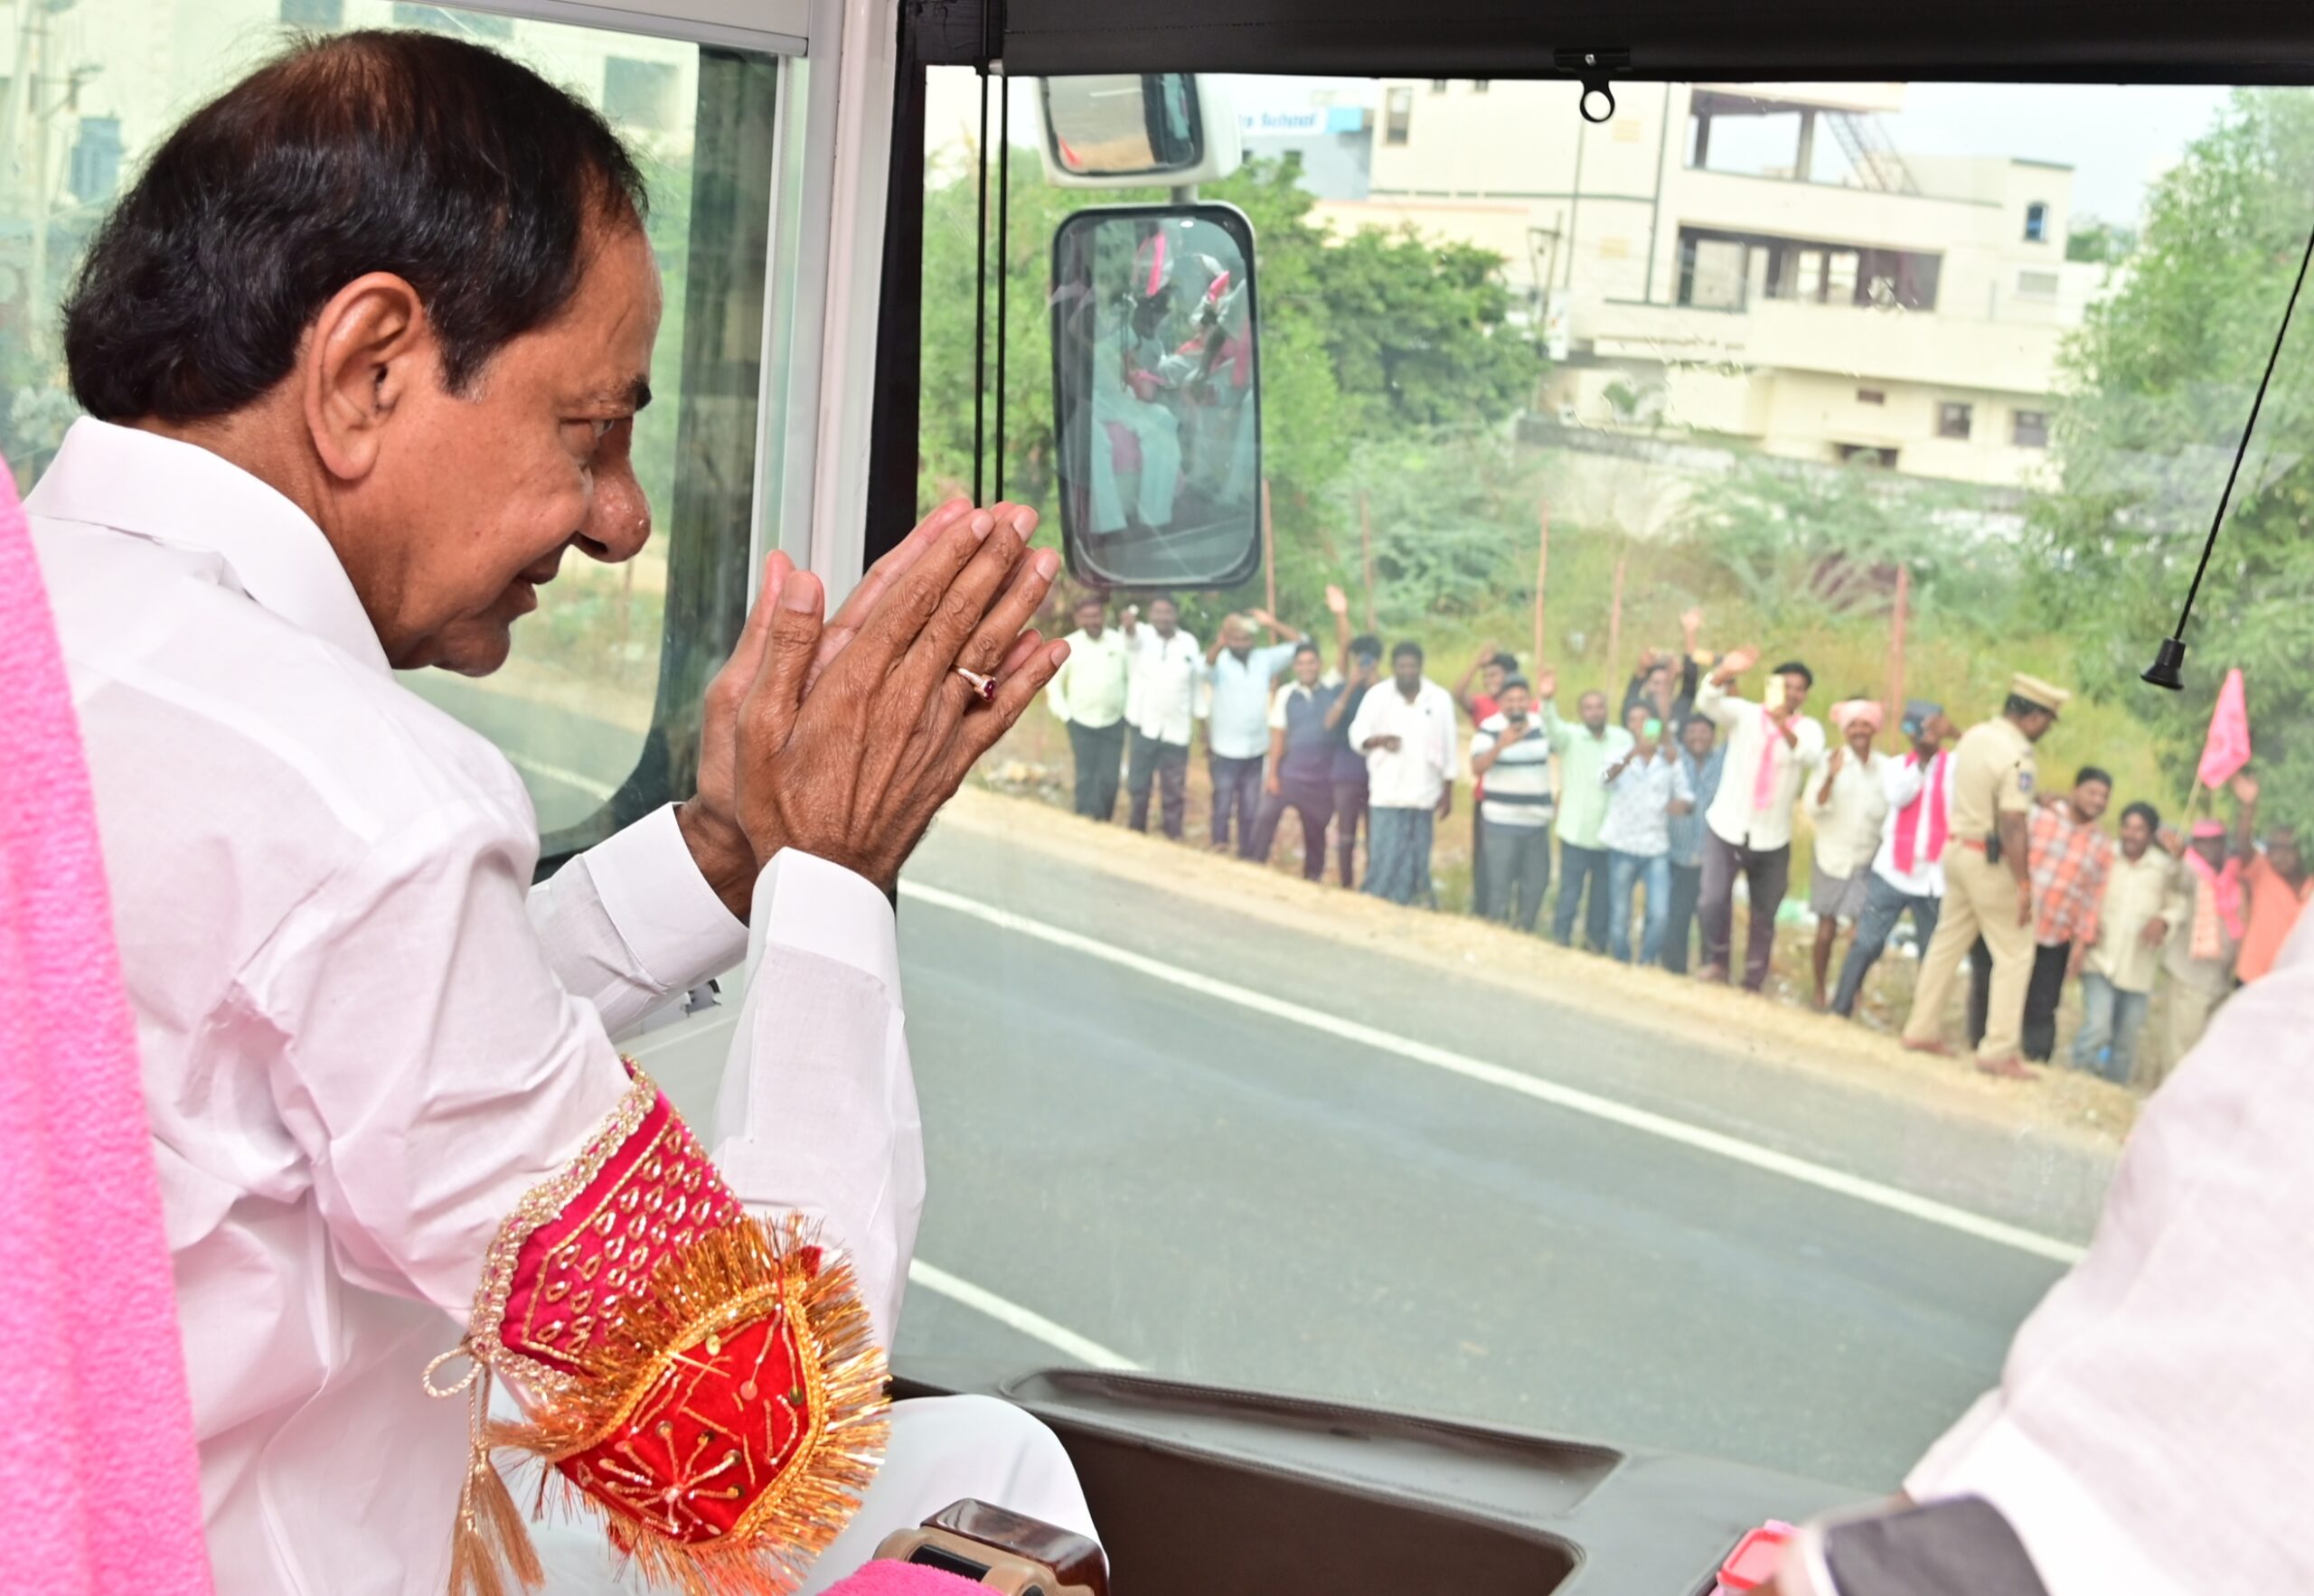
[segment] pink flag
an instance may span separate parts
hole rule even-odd
[[[2252,756],[2243,677],[2239,667],[2229,671],[2219,693],[2198,768],[2198,780],[2214,792],[2246,765]]]

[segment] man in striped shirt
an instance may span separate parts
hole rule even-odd
[[[1483,795],[1478,806],[1481,868],[1486,875],[1481,901],[1487,917],[1533,932],[1550,881],[1550,825],[1554,813],[1550,740],[1541,721],[1531,713],[1531,690],[1524,678],[1508,677],[1497,690],[1498,710],[1481,721],[1471,744],[1471,766],[1474,778],[1484,778]]]

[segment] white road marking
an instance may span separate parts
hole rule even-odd
[[[509,749],[501,748],[508,761],[521,770],[541,778],[570,787],[600,802],[607,802],[616,794],[616,785],[605,783],[595,777]]]
[[[908,1275],[911,1282],[974,1310],[1089,1366],[1102,1370],[1137,1371],[1144,1366],[1108,1347],[993,1292],[917,1259],[911,1260]]]
[[[2084,1256],[2084,1247],[1680,1120],[1209,977],[936,887],[904,879],[899,887],[903,896],[1209,997],[1486,1084],[1714,1155],[1973,1237],[2070,1265]]]

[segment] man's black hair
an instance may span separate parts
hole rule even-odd
[[[1713,731],[1716,738],[1718,728],[1717,724],[1706,716],[1691,713],[1681,722],[1679,729],[1682,736],[1688,729],[1699,725]]]
[[[2127,805],[2122,812],[2121,818],[2124,822],[2132,816],[2141,816],[2146,821],[2149,831],[2158,833],[2161,825],[2161,818],[2158,810],[2150,803],[2141,800]]]
[[[1304,653],[1316,655],[1321,653],[1318,644],[1310,639],[1305,638],[1298,641],[1294,648],[1293,657],[1297,659]]]
[[[641,224],[648,210],[645,183],[633,159],[601,115],[516,61],[463,40],[427,33],[372,31],[301,42],[191,115],[162,145],[98,231],[64,309],[64,348],[74,397],[95,418],[193,422],[234,413],[288,376],[306,331],[332,296],[369,272],[397,274],[418,292],[440,347],[445,382],[466,393],[489,360],[507,343],[551,321],[577,290],[597,236]]]
[[[1104,594],[1088,592],[1079,596],[1071,607],[1072,614],[1088,606],[1097,606],[1105,611],[1108,601]]]
[[[1531,685],[1525,677],[1513,674],[1507,676],[1500,685],[1499,692],[1507,692],[1515,687],[1531,693],[1532,690]]]
[[[1147,602],[1148,607],[1152,609],[1159,603],[1163,603],[1173,606],[1178,613],[1180,606],[1178,601],[1171,592],[1160,592],[1151,596]]]
[[[1516,673],[1519,668],[1515,656],[1506,652],[1500,652],[1495,654],[1489,662],[1501,669],[1509,676]]]
[[[1350,652],[1353,656],[1378,660],[1383,653],[1383,643],[1378,636],[1371,634],[1359,634],[1351,640]]]
[[[1393,664],[1402,658],[1411,657],[1419,663],[1425,658],[1422,646],[1416,642],[1409,640],[1398,643],[1391,651],[1391,658]]]
[[[1772,674],[1779,676],[1798,675],[1807,686],[1812,689],[1814,681],[1812,671],[1802,662],[1795,660],[1787,662],[1775,667]]]
[[[2108,771],[2093,765],[2084,765],[2076,775],[2074,783],[2075,787],[2093,782],[2103,784],[2110,790],[2114,784],[2113,778]]]

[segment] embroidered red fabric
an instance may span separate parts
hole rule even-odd
[[[738,1219],[741,1206],[663,1094],[658,1094],[643,1120],[577,1197],[530,1235],[519,1253],[500,1335],[507,1348],[567,1373],[578,1372],[577,1357],[596,1342],[622,1300],[646,1288],[652,1269],[705,1233]]]

